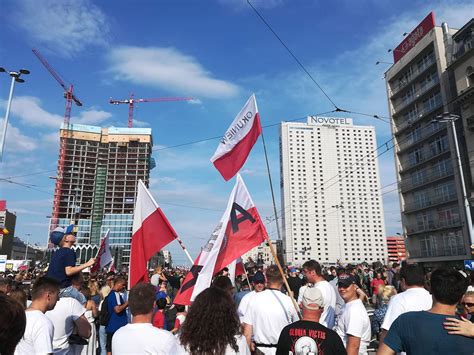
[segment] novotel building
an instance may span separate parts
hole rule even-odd
[[[382,200],[380,193],[380,184],[378,163],[376,155],[376,140],[374,127],[353,125],[352,118],[309,116],[306,123],[282,122],[280,136],[280,151],[283,246],[286,262],[299,265],[312,258],[326,264],[334,264],[340,261],[344,263],[365,261],[370,262],[378,261],[386,262],[387,256]]]

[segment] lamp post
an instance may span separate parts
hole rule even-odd
[[[339,253],[339,262],[342,262],[342,250],[340,230],[339,211],[339,209],[341,209],[345,207],[341,204],[337,204],[330,207],[332,208],[336,208],[337,218],[338,235]]]
[[[24,260],[27,260],[28,258],[28,250],[29,238],[31,235],[32,234],[28,233],[24,235],[27,236],[27,239],[25,252],[25,256]]]
[[[462,166],[460,155],[459,145],[456,132],[455,121],[461,117],[459,115],[455,115],[447,112],[444,112],[443,114],[436,117],[438,121],[448,123],[450,123],[453,135],[457,163],[458,165],[462,191],[464,207],[467,221],[467,225],[471,246],[474,245],[474,233],[472,219],[470,209],[469,201],[467,195]]]
[[[4,72],[8,73],[11,77],[11,83],[8,102],[7,103],[7,107],[4,122],[3,132],[2,132],[0,148],[0,161],[2,161],[7,129],[8,124],[8,120],[10,111],[14,88],[15,82],[22,83],[25,81],[19,77],[22,75],[26,75],[30,73],[30,71],[25,69],[21,69],[18,71],[8,71],[4,68],[0,66],[0,72]]]

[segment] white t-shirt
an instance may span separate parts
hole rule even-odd
[[[335,290],[329,282],[324,280],[316,283],[314,287],[320,290],[322,294],[324,302],[324,310],[321,316],[319,323],[329,328],[329,329],[333,329],[335,322],[335,317],[336,301],[337,299]]]
[[[175,354],[179,353],[178,343],[175,337],[168,331],[154,327],[151,323],[132,323],[122,327],[114,333],[112,340],[112,352],[114,355],[127,354],[155,354],[160,355]]]
[[[285,326],[298,320],[299,318],[290,297],[277,290],[267,289],[252,296],[251,301],[242,321],[253,326],[253,337],[255,342],[270,345],[272,344],[277,345],[281,331]],[[265,347],[258,347],[263,353],[271,355],[276,353],[276,347],[269,348]]]
[[[370,320],[366,310],[361,300],[360,299],[356,299],[345,304],[343,308],[341,316],[340,316],[334,329],[343,341],[345,348],[347,345],[348,335],[361,338],[360,339],[359,355],[367,354],[367,348],[371,339],[371,331]]]
[[[244,316],[246,312],[251,299],[257,293],[256,291],[252,291],[248,293],[242,298],[237,311],[239,318],[242,324]]]
[[[402,314],[412,311],[426,311],[432,307],[432,295],[422,287],[408,288],[407,290],[396,295],[391,298],[381,328],[388,330],[394,321]]]
[[[40,310],[26,310],[26,326],[25,333],[15,349],[15,355],[26,354],[48,354],[53,352],[53,348],[52,344],[53,340],[54,328],[53,324],[49,318],[44,315]]]
[[[225,355],[250,355],[251,353],[246,341],[245,337],[241,335],[237,336],[236,334],[235,338],[237,343],[238,349],[237,353],[229,344],[227,347],[225,353]],[[180,349],[178,355],[189,355],[190,353],[180,344],[179,343],[179,347]]]
[[[53,351],[56,354],[69,354],[69,347],[68,338],[72,333],[74,329],[74,322],[84,314],[86,310],[76,299],[69,297],[63,297],[58,300],[54,309],[45,313],[46,316],[50,319],[54,326]]]

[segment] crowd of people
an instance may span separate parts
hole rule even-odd
[[[142,282],[127,290],[127,274],[109,272],[89,273],[85,271],[95,260],[77,266],[70,247],[74,242],[74,236],[63,231],[53,240],[60,248],[54,254],[47,270],[37,269],[0,275],[0,354],[187,354],[196,355],[219,354],[321,354],[394,354],[404,352],[408,354],[474,354],[474,275],[450,268],[439,268],[428,272],[416,264],[370,265],[366,264],[325,267],[315,260],[309,260],[299,267],[285,268],[284,276],[278,266],[252,267],[233,281],[225,268],[213,280],[211,285],[197,296],[189,306],[174,304],[174,299],[186,274],[186,270],[155,268],[148,283]]]

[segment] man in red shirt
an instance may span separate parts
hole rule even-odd
[[[382,275],[380,271],[376,271],[376,278],[374,278],[371,282],[371,286],[373,294],[372,295],[372,302],[375,307],[378,308],[380,304],[380,300],[378,296],[381,287],[385,286],[385,282],[382,278]]]

